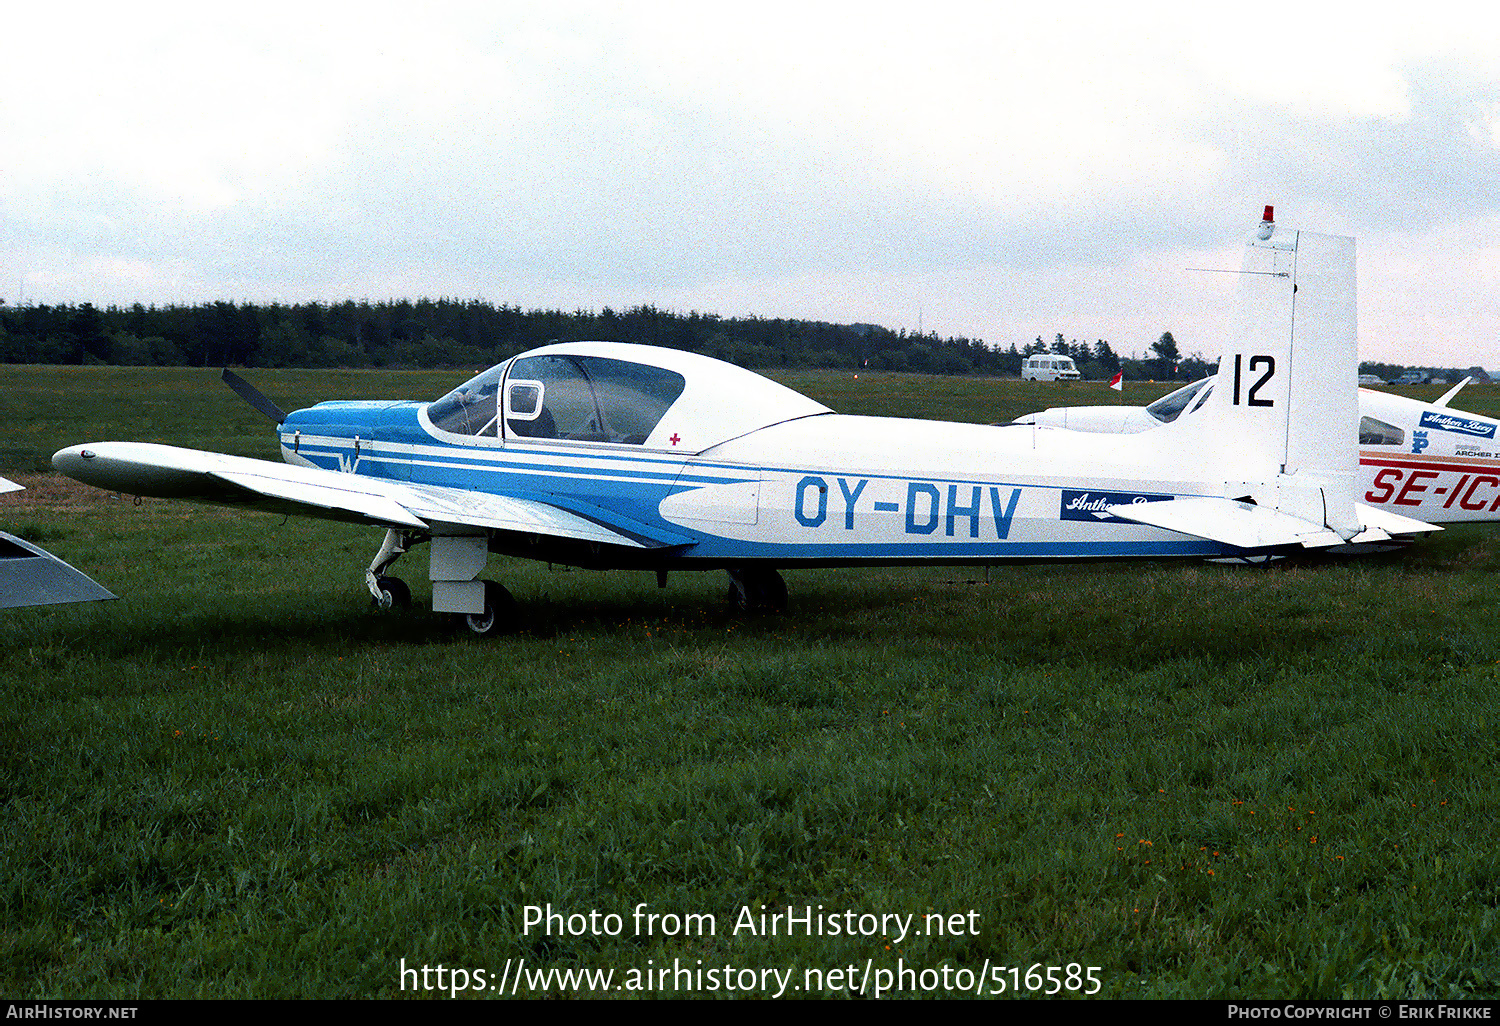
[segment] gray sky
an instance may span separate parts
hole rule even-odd
[[[677,310],[874,323],[1019,344],[1058,333],[1135,352],[1171,329],[1184,352],[1215,356],[1235,278],[1186,269],[1238,266],[1238,246],[1270,202],[1283,225],[1359,238],[1361,356],[1404,363],[1500,367],[1500,19],[1454,4],[1337,4],[1243,5],[1225,14],[1190,4],[1053,4],[1022,14],[973,3],[579,3],[305,3],[212,10],[201,4],[61,4],[7,13],[0,77],[0,297],[36,302],[146,303],[449,296],[564,309],[653,304]]]

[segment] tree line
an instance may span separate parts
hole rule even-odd
[[[976,339],[894,331],[878,325],[671,312],[646,304],[623,310],[529,310],[477,300],[425,299],[286,304],[219,301],[194,305],[0,305],[0,363],[287,367],[470,367],[490,364],[556,340],[593,339],[641,343],[697,352],[750,368],[847,368],[957,375],[1018,376],[1024,356],[1049,351],[1073,357],[1086,378],[1106,378],[1123,368],[1131,378],[1169,378],[1179,359],[1173,342],[1152,361],[1123,361],[1104,339],[1085,345],[1057,334],[1054,342],[999,349]],[[1189,377],[1186,366],[1176,376]]]
[[[435,299],[283,304],[220,301],[193,305],[127,306],[0,304],[0,363],[188,366],[466,368],[488,365],[555,340],[592,339],[641,343],[697,352],[750,368],[847,368],[957,375],[1019,376],[1022,359],[1039,352],[1071,356],[1085,379],[1107,379],[1117,372],[1132,380],[1195,380],[1214,368],[1197,352],[1184,358],[1170,332],[1164,332],[1143,360],[1119,356],[1108,341],[1080,342],[1057,333],[1053,339],[1000,349],[975,339],[893,331],[882,326],[756,317],[729,318],[695,312],[680,314],[645,304],[621,311],[523,310],[516,306],[447,298]],[[1361,367],[1394,379],[1404,368],[1382,364]]]
[[[1022,356],[1045,353],[1070,357],[1085,380],[1107,379],[1120,372],[1127,380],[1192,381],[1214,372],[1216,364],[1195,353],[1184,358],[1172,334],[1169,330],[1150,346],[1150,355],[1139,359],[1125,358],[1116,353],[1107,341],[1100,339],[1091,345],[1074,340],[1066,341],[1062,333],[1056,334],[1050,346],[1039,337],[1022,352]]]
[[[697,352],[748,367],[868,368],[941,374],[1018,374],[1020,353],[996,351],[977,339],[910,334],[870,324],[845,325],[781,318],[729,318],[695,312],[682,314],[644,305],[621,311],[528,310],[476,300],[426,299],[297,304],[230,302],[164,306],[0,305],[0,363],[287,367],[469,367],[494,363],[520,352],[558,340],[591,339],[641,343]]]

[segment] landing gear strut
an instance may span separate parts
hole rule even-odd
[[[786,584],[775,569],[756,567],[742,567],[728,570],[730,584],[726,598],[732,608],[741,613],[772,612],[784,612],[787,602]]]
[[[367,570],[366,583],[376,607],[383,610],[395,609],[399,611],[409,609],[411,604],[411,592],[405,582],[398,578],[385,575],[384,571],[421,538],[413,534],[388,528],[381,548]]]

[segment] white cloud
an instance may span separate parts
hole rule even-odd
[[[1007,345],[1045,331],[1144,343],[1171,328],[1187,349],[1219,329],[1167,270],[1231,240],[1267,201],[1300,226],[1366,236],[1365,320],[1385,338],[1420,337],[1433,354],[1465,352],[1491,329],[1494,255],[1486,235],[1499,211],[1500,55],[1491,52],[1497,16],[1424,11],[1349,17],[1346,7],[1312,4],[1213,13],[1200,5],[1089,5],[1016,12],[952,4],[772,3],[732,9],[696,3],[273,4],[183,11],[175,5],[22,10],[7,22],[13,44],[0,71],[0,137],[8,140],[0,187],[0,255],[38,301],[148,301],[481,293],[495,300],[570,307],[645,302],[723,312],[881,321],[985,338]],[[1400,237],[1404,272],[1384,274],[1383,240]],[[1440,315],[1419,315],[1425,291],[1444,300]]]

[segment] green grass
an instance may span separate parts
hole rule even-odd
[[[517,635],[484,643],[452,632],[428,613],[399,618],[371,613],[361,579],[379,532],[64,489],[34,475],[31,490],[0,498],[0,525],[44,543],[123,596],[120,602],[0,613],[0,991],[15,997],[379,997],[404,995],[398,966],[482,970],[493,985],[507,967],[630,971],[672,966],[795,970],[848,967],[979,974],[1010,985],[1034,964],[1100,966],[1101,994],[1118,997],[1482,997],[1500,996],[1500,781],[1500,618],[1494,594],[1500,539],[1486,526],[1449,529],[1398,558],[1249,570],[1196,564],[838,570],[788,573],[789,615],[738,620],[724,610],[722,575],[599,574],[496,559],[491,568],[528,611]],[[45,465],[52,448],[86,439],[136,437],[270,456],[270,427],[203,371],[1,369],[0,387],[22,471]],[[1055,402],[1096,402],[1103,388],[835,374],[788,379],[838,409],[998,420]],[[924,915],[977,912],[975,936],[765,936],[731,932],[742,906]],[[286,407],[333,396],[439,395],[456,375],[286,372],[253,378]],[[621,916],[621,935],[524,931],[526,906]],[[640,902],[658,914],[712,913],[716,935],[636,935],[630,915]],[[1464,407],[1486,412],[1497,397],[1470,387]],[[554,982],[519,994],[590,992]]]

